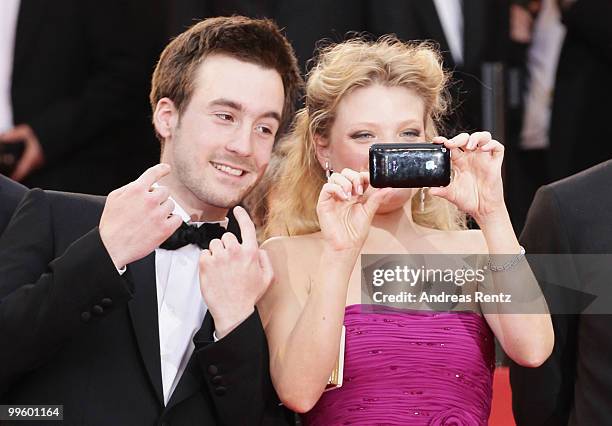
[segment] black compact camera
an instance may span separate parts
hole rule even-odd
[[[369,162],[370,184],[376,188],[390,187],[395,188],[414,188],[447,186],[451,179],[451,159],[450,150],[442,144],[426,143],[383,143],[371,145],[369,152]]]

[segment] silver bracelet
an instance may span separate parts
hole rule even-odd
[[[515,266],[519,261],[523,259],[526,252],[523,246],[520,246],[520,253],[502,265],[493,265],[491,262],[491,257],[489,257],[487,264],[487,268],[494,272],[500,272],[508,270]]]

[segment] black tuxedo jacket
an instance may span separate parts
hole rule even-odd
[[[0,236],[8,224],[11,217],[16,207],[23,196],[26,192],[27,188],[20,184],[0,174]]]
[[[149,117],[148,94],[151,71],[163,40],[163,29],[156,14],[158,0],[61,0],[20,0],[15,41],[11,88],[11,96],[15,124],[29,124],[34,130],[43,148],[46,163],[24,181],[25,186],[68,191],[105,194],[135,178],[137,172],[144,169],[158,157],[159,147],[154,139]]]
[[[368,13],[369,19],[368,30],[377,36],[393,33],[403,40],[432,40],[439,44],[445,67],[453,72],[454,83],[450,86],[453,101],[447,125],[449,132],[465,131],[482,130],[482,91],[486,89],[481,81],[481,66],[483,62],[498,61],[505,61],[508,41],[508,5],[506,0],[463,0],[464,32],[463,64],[459,66],[455,63],[433,0],[371,0]]]
[[[163,405],[158,328],[154,253],[130,265],[123,277],[118,274],[101,241],[97,226],[105,201],[102,197],[32,190],[24,198],[0,242],[0,398],[1,404],[63,404],[65,425],[232,425],[285,424],[285,410],[280,407],[269,376],[269,359],[266,339],[257,311],[223,339],[213,343],[213,320],[209,313],[194,338],[196,348],[182,377],[167,406]]]
[[[552,315],[555,337],[555,344],[552,355],[541,367],[535,369],[523,368],[511,363],[510,375],[513,394],[513,408],[516,421],[518,426],[529,425],[610,425],[612,419],[612,316],[590,314]],[[530,209],[525,227],[520,238],[528,253],[563,254],[612,254],[612,222],[609,215],[612,210],[612,192],[609,187],[612,180],[612,160],[573,176],[540,188]],[[552,312],[579,312],[573,309],[563,310],[575,302],[575,295],[562,287],[544,292]],[[575,274],[578,282],[588,285],[594,275],[588,275],[588,268],[577,267]],[[596,272],[609,275],[612,265],[607,265]]]

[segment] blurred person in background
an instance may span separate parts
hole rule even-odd
[[[391,32],[404,40],[432,40],[439,44],[445,69],[452,71],[453,80],[449,86],[452,97],[450,113],[444,123],[449,133],[454,134],[463,131],[472,131],[483,128],[482,96],[484,91],[492,88],[485,87],[482,81],[482,65],[486,62],[506,62],[509,26],[509,3],[504,0],[384,0],[368,2],[368,30],[376,36]],[[494,135],[503,141],[503,135]]]
[[[511,12],[511,37],[516,40],[524,52],[522,63],[521,96],[525,106],[513,124],[516,137],[509,146],[506,187],[514,225],[516,229],[522,229],[530,205],[537,189],[542,185],[549,182],[549,172],[548,162],[550,142],[549,138],[550,120],[553,102],[556,73],[559,56],[565,33],[565,29],[561,22],[561,12],[557,0],[513,0]]]
[[[190,25],[194,18],[201,18],[213,16],[229,16],[233,14],[255,17],[267,17],[277,22],[279,26],[285,30],[288,38],[294,47],[302,72],[306,71],[308,60],[313,56],[317,42],[323,39],[330,39],[337,42],[343,40],[348,32],[366,30],[366,2],[362,0],[341,0],[313,2],[309,0],[207,0],[183,0],[172,5],[169,16],[170,25],[170,34],[175,34],[181,32]]]
[[[10,177],[30,187],[104,194],[132,179],[147,165],[154,163],[158,153],[154,148],[147,102],[149,76],[163,41],[162,18],[158,1],[133,0],[125,1],[64,0],[59,2],[44,0],[3,0],[0,18],[0,144],[24,144],[23,154],[10,173]]]
[[[562,13],[562,20],[566,33],[558,63],[549,135],[550,144],[549,167],[551,180],[561,179],[612,158],[612,144],[603,136],[607,131],[607,125],[612,115],[612,24],[612,2],[608,0],[559,0]]]

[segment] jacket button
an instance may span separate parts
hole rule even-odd
[[[91,313],[86,311],[81,314],[81,318],[83,322],[88,322],[91,318]]]
[[[98,305],[94,305],[92,308],[92,312],[97,315],[102,315],[104,313],[104,309],[100,306]]]
[[[217,366],[213,365],[210,365],[207,370],[209,374],[214,376],[215,375],[218,373],[218,369]]]
[[[101,304],[103,307],[107,307],[107,308],[112,306],[112,302],[113,303],[111,298],[104,298],[101,300]]]
[[[211,380],[212,383],[216,385],[220,385],[222,382],[222,376],[216,375],[218,376],[214,376]]]
[[[215,388],[215,392],[217,396],[222,396],[226,394],[226,388],[222,386],[220,386]]]

